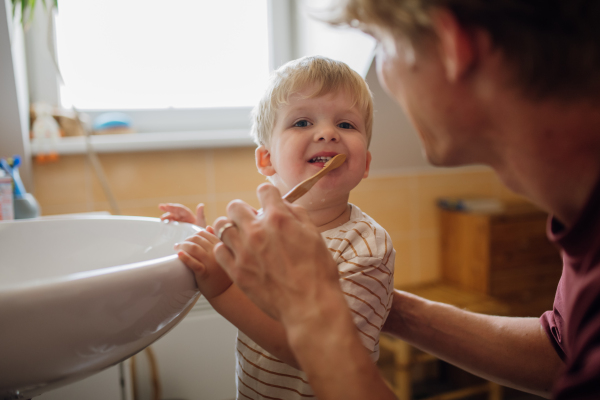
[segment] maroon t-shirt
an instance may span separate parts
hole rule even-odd
[[[600,181],[594,189],[589,201],[572,227],[567,229],[555,218],[550,218],[548,224],[548,237],[561,248],[563,260],[563,270],[556,294],[553,309],[543,314],[540,321],[558,354],[565,361],[565,366],[554,387],[554,398],[559,399],[600,399]]]

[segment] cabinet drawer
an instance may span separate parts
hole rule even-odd
[[[441,250],[443,279],[462,288],[507,299],[527,298],[535,294],[551,292],[555,290],[562,271],[562,262],[559,251],[546,237],[547,214],[529,205],[517,205],[513,207],[507,206],[503,212],[477,213],[444,210],[441,214]]]

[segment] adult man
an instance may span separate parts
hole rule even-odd
[[[565,264],[553,311],[538,318],[507,318],[477,315],[396,291],[387,327],[388,331],[420,348],[483,377],[524,390],[561,399],[600,399],[600,94],[600,3],[593,0],[396,0],[346,0],[339,21],[354,24],[373,35],[381,44],[377,57],[379,80],[407,112],[420,134],[427,157],[433,164],[449,166],[479,163],[490,165],[510,188],[522,194],[555,216],[549,223],[549,237],[561,247]],[[221,218],[214,228],[229,227],[221,231],[224,244],[214,249],[221,265],[256,304],[284,323],[291,347],[320,399],[381,399],[393,397],[362,350],[337,283],[335,269],[317,233],[301,208],[282,203],[275,188],[265,184],[257,190],[265,214],[258,219],[249,205],[233,201],[228,208],[229,221]]]

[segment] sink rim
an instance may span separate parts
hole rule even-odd
[[[150,264],[177,258],[177,254],[173,254],[148,260],[135,262],[71,273],[54,277],[43,278],[16,283],[4,285],[0,282],[0,297],[7,296],[17,291],[28,290],[41,290],[49,286],[93,277],[110,273],[115,273],[137,268],[146,267]],[[93,215],[75,215],[73,216],[51,216],[19,220],[10,220],[0,221],[0,229],[5,225],[52,223],[59,221],[82,220],[104,220],[139,221],[177,225],[182,225],[196,232],[203,230],[199,226],[187,223],[174,221],[163,221],[158,218],[133,216]]]

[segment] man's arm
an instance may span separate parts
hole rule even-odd
[[[452,306],[426,300],[408,293],[395,290],[392,309],[384,326],[384,331],[398,337],[416,347],[476,375],[503,385],[550,398],[551,390],[559,371],[563,364],[550,343],[537,318],[523,318],[491,316],[464,311]]]
[[[357,400],[371,399],[384,400],[393,400],[397,398],[385,383],[360,339],[345,300],[339,288],[331,285],[328,289],[325,284],[319,295],[320,301],[311,308],[312,312],[304,319],[288,319],[286,325],[290,345],[297,359],[319,399],[334,399]]]

